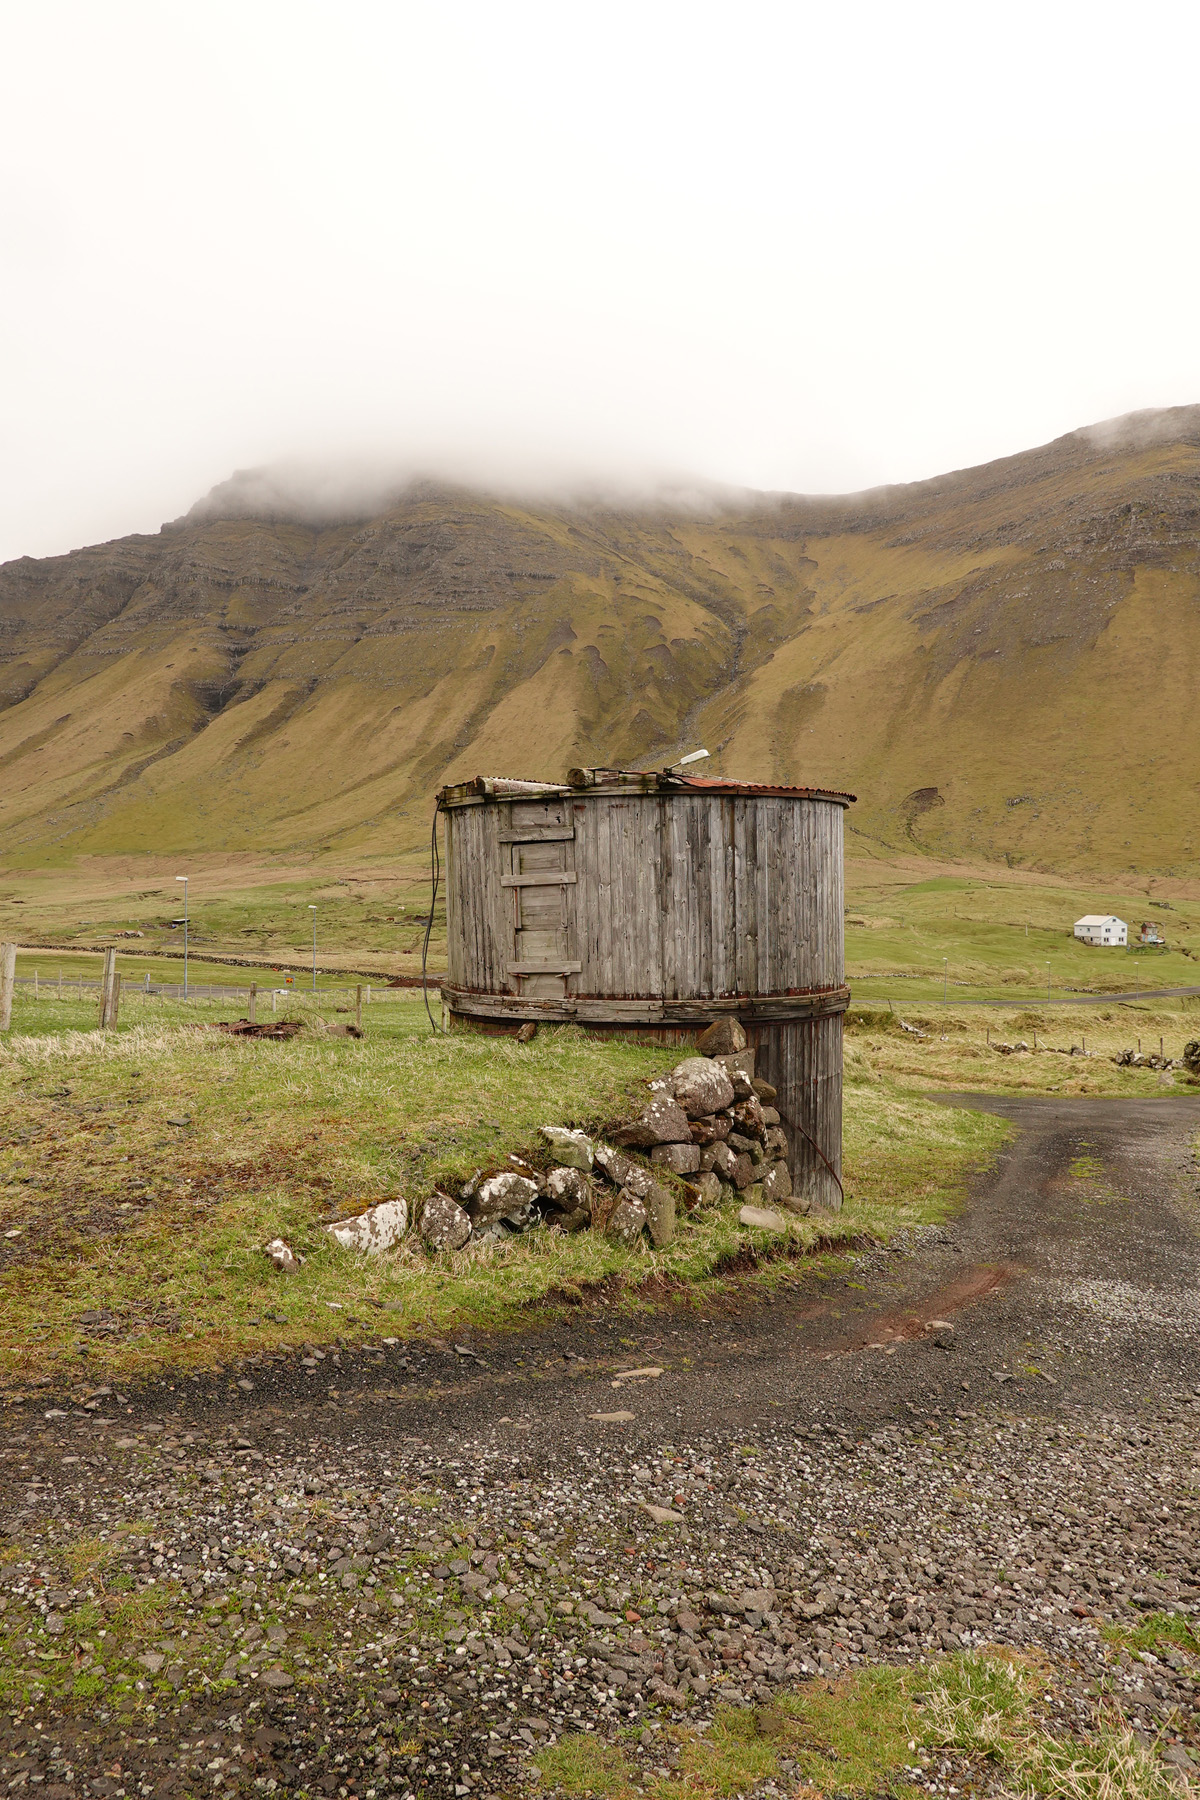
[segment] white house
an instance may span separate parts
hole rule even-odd
[[[1074,937],[1091,945],[1120,947],[1127,945],[1127,924],[1114,915],[1085,915],[1075,922]]]

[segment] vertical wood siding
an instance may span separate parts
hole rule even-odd
[[[715,796],[685,792],[678,795],[621,796],[464,806],[447,814],[450,982],[482,992],[515,992],[507,967],[519,958],[514,937],[523,932],[521,904],[499,878],[525,867],[575,867],[578,883],[564,898],[559,953],[582,964],[566,991],[594,997],[696,999],[804,992],[838,985],[843,979],[843,809],[835,803],[768,796]],[[555,822],[574,826],[575,838],[568,848],[524,853],[499,841],[499,833]],[[529,899],[528,924],[550,901]]]

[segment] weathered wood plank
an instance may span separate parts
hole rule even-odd
[[[500,879],[502,887],[524,887],[573,885],[577,879],[575,870],[536,870],[528,872],[502,875]]]
[[[565,841],[572,839],[575,835],[573,826],[560,826],[530,827],[523,830],[502,832],[498,833],[498,841],[503,844],[510,843],[518,844]]]

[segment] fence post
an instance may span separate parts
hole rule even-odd
[[[274,1016],[277,1012],[277,990],[272,989],[271,995],[272,1009],[272,1013]]]
[[[363,986],[360,983],[356,988],[356,1027],[361,1030],[362,1024]]]
[[[34,995],[35,1001],[40,997],[39,982],[39,972],[35,967],[33,980],[34,988]]]
[[[256,1023],[256,1004],[258,988],[258,984],[255,982],[250,984],[248,1000],[248,1017],[251,1024]]]
[[[10,1029],[15,980],[16,943],[0,944],[0,1031],[6,1031]]]
[[[100,1028],[104,1030],[116,1028],[119,999],[119,977],[115,967],[116,955],[115,949],[107,949],[104,954],[104,962],[101,989]]]

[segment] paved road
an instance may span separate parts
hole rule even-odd
[[[1055,1668],[1064,1723],[1086,1730],[1106,1683],[1147,1742],[1162,1729],[1170,1756],[1200,1761],[1200,1686],[1187,1666],[1146,1669],[1101,1638],[1098,1622],[1138,1620],[1148,1608],[1200,1611],[1194,1458],[1200,1409],[1200,1251],[1197,1159],[1200,1099],[1027,1099],[945,1096],[1010,1118],[1017,1134],[957,1220],[902,1256],[875,1248],[832,1277],[797,1264],[793,1285],[770,1302],[736,1289],[700,1314],[674,1302],[641,1316],[596,1304],[525,1336],[350,1354],[251,1370],[253,1386],[187,1384],[105,1404],[116,1430],[75,1414],[43,1427],[43,1397],[12,1444],[0,1517],[9,1534],[10,1621],[54,1580],[68,1635],[76,1596],[50,1550],[56,1530],[111,1531],[114,1518],[144,1534],[126,1565],[136,1583],[181,1583],[157,1629],[176,1695],[160,1692],[153,1722],[99,1701],[44,1726],[30,1712],[0,1727],[0,1777],[44,1773],[48,1792],[118,1766],[127,1793],[185,1794],[219,1756],[226,1793],[274,1779],[316,1793],[497,1797],[521,1792],[539,1747],[584,1729],[625,1746],[640,1768],[670,1767],[661,1721],[711,1718],[714,1703],[747,1704],[846,1666],[997,1640],[1042,1652]],[[738,1612],[714,1612],[705,1594],[733,1594]]]

